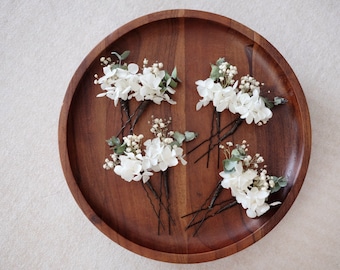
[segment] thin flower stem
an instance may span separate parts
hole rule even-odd
[[[203,154],[197,159],[196,160],[194,163],[196,163],[206,155],[214,148],[219,145],[222,141],[233,134],[237,130],[238,126],[242,123],[243,119],[239,118],[234,122],[234,123],[233,127],[225,134],[220,138],[218,142],[214,144]]]

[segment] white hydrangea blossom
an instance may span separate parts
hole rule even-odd
[[[150,67],[146,67],[147,61],[145,58],[141,74],[139,71],[139,66],[135,63],[130,63],[130,64],[117,67],[116,65],[110,63],[103,67],[103,76],[99,78],[96,73],[94,83],[99,85],[104,92],[97,95],[97,97],[107,97],[113,100],[116,107],[119,100],[126,100],[134,98],[138,101],[150,100],[159,105],[163,100],[171,104],[176,104],[176,102],[170,98],[169,94],[174,94],[175,90],[170,86],[171,78],[167,81],[165,85],[162,85],[162,81],[164,81],[166,77],[166,72],[162,70],[163,64],[161,63],[155,63]]]
[[[227,148],[221,146],[225,151],[228,160],[239,159],[236,164],[232,163],[233,165],[219,173],[222,178],[221,184],[223,188],[230,189],[232,196],[234,196],[236,200],[246,211],[247,217],[254,218],[260,216],[267,212],[271,206],[273,206],[281,203],[279,202],[275,202],[268,204],[267,200],[271,192],[275,185],[274,180],[273,182],[274,177],[267,174],[266,166],[265,165],[260,170],[259,164],[264,162],[263,157],[257,153],[253,157],[246,154],[248,147],[245,140],[241,145],[235,145],[236,152],[230,151],[230,147],[234,145],[228,141]],[[282,187],[286,185],[286,181],[283,177],[282,180]]]
[[[143,135],[134,135],[134,134],[123,137],[123,144],[118,143],[119,149],[123,149],[123,152],[119,154],[115,153],[110,155],[111,159],[106,158],[103,168],[107,170],[112,170],[123,179],[129,182],[142,180],[145,184],[155,172],[164,171],[171,167],[178,165],[180,161],[182,165],[186,165],[186,161],[184,158],[183,149],[180,145],[181,143],[176,142],[172,136],[176,133],[172,131],[168,131],[168,126],[171,122],[170,120],[166,121],[162,119],[154,118],[150,131],[154,134],[155,138],[146,140],[143,145],[146,147],[142,151],[142,143]]]
[[[249,124],[253,123],[260,125],[267,123],[272,116],[272,111],[266,105],[263,99],[260,95],[260,83],[254,78],[248,75],[246,76],[242,76],[238,87],[238,81],[235,81],[234,77],[237,73],[237,68],[224,61],[224,62],[219,63],[220,59],[218,60],[219,66],[213,66],[211,76],[205,80],[200,80],[196,81],[197,91],[201,98],[196,105],[196,110],[198,110],[212,102],[217,112],[221,112],[227,109],[234,114],[240,114],[241,119],[245,119],[246,123]]]

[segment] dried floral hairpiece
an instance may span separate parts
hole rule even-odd
[[[196,162],[206,155],[208,155],[207,166],[208,167],[210,151],[221,143],[225,139],[233,134],[244,120],[248,124],[254,123],[260,126],[267,123],[273,115],[271,109],[277,105],[284,104],[288,101],[281,97],[275,97],[272,101],[262,96],[260,86],[263,85],[250,75],[242,76],[239,83],[234,77],[238,74],[237,67],[229,63],[223,58],[219,58],[215,64],[211,65],[211,72],[209,78],[196,81],[197,91],[201,98],[196,105],[196,110],[200,110],[202,107],[207,106],[211,101],[215,109],[213,118],[216,118],[216,123],[212,122],[211,134],[209,138],[205,140],[188,152],[188,154],[207,142],[209,142],[209,146],[207,151],[194,162]],[[221,128],[221,113],[225,110],[229,110],[231,113],[240,115],[235,120]],[[217,142],[213,144],[213,137],[217,137]],[[226,133],[221,133],[230,127]],[[216,125],[216,132],[213,128]]]
[[[276,206],[281,202],[274,202],[268,203],[268,199],[271,194],[277,191],[281,188],[287,186],[287,181],[285,177],[281,176],[280,177],[268,175],[266,164],[261,166],[264,162],[264,158],[258,153],[252,156],[248,152],[249,144],[244,140],[242,144],[233,146],[233,143],[227,141],[226,146],[222,145],[220,147],[223,151],[226,157],[223,161],[223,171],[218,174],[223,178],[218,183],[215,189],[202,205],[199,209],[182,217],[193,216],[185,229],[188,229],[196,225],[194,236],[196,235],[205,221],[210,218],[225,211],[238,203],[245,209],[248,217],[253,218],[261,216],[269,210],[271,206]],[[230,189],[232,195],[235,199],[219,202],[217,200],[220,194],[225,189]]]
[[[105,96],[114,101],[114,105],[117,106],[119,101],[123,110],[127,117],[127,121],[123,123],[120,131],[117,135],[117,137],[121,134],[128,125],[130,125],[130,129],[129,133],[133,133],[134,128],[143,112],[152,102],[159,105],[163,100],[171,104],[177,104],[174,100],[171,99],[171,95],[176,93],[175,89],[180,81],[177,75],[177,69],[175,67],[170,75],[167,71],[163,70],[163,63],[159,62],[154,63],[150,66],[148,66],[148,60],[144,59],[141,74],[139,71],[139,66],[135,63],[128,64],[121,62],[129,56],[130,51],[124,51],[121,55],[116,52],[111,53],[116,56],[118,60],[114,63],[110,57],[101,57],[100,60],[103,66],[103,71],[104,75],[100,77],[96,73],[94,83],[100,85],[104,92],[97,95],[97,97],[105,97]],[[140,104],[134,113],[130,113],[129,102],[134,97]]]
[[[109,157],[105,159],[104,169],[108,170],[112,170],[124,180],[128,182],[135,181],[141,181],[146,192],[145,184],[152,193],[158,202],[159,207],[156,211],[156,207],[148,193],[147,194],[153,209],[158,219],[158,235],[161,228],[165,230],[165,226],[161,219],[161,209],[165,210],[168,217],[168,229],[170,234],[170,225],[175,222],[171,215],[169,197],[168,168],[173,167],[179,164],[186,165],[187,163],[184,157],[184,152],[182,146],[183,143],[188,142],[196,138],[197,133],[185,131],[183,134],[177,131],[168,130],[171,123],[171,119],[165,119],[153,118],[151,124],[150,132],[154,135],[154,139],[149,139],[142,143],[144,136],[143,134],[138,135],[132,134],[124,137],[122,142],[116,137],[106,140],[112,152]],[[160,190],[156,191],[149,179],[157,172],[161,173],[160,182]],[[164,193],[166,199],[162,198]]]

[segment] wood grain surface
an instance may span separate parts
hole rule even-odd
[[[59,129],[59,142],[60,156],[66,180],[75,199],[89,220],[108,237],[122,246],[138,254],[157,260],[181,263],[203,262],[227,256],[245,248],[262,238],[280,221],[291,206],[299,192],[307,170],[311,148],[311,131],[309,113],[304,94],[294,73],[279,52],[261,36],[244,26],[230,19],[209,13],[187,10],[171,10],[148,15],[135,20],[116,30],[91,51],[81,64],[72,79],[67,90],[60,116]],[[105,140],[116,134],[121,127],[120,112],[108,98],[95,98],[102,89],[93,83],[94,74],[103,74],[99,60],[100,56],[109,56],[112,51],[121,52],[129,49],[131,53],[126,61],[142,64],[143,58],[164,63],[164,68],[171,71],[176,65],[181,81],[173,98],[177,105],[166,104],[149,106],[136,126],[135,133],[141,133],[150,138],[148,121],[152,115],[164,118],[173,117],[172,129],[181,131],[190,130],[198,132],[199,136],[196,141],[188,143],[184,148],[187,152],[209,135],[213,110],[211,105],[196,112],[195,105],[199,99],[194,81],[207,78],[210,72],[210,64],[222,57],[238,67],[239,75],[253,74],[256,79],[265,83],[263,90],[267,97],[281,96],[288,99],[288,103],[273,109],[273,118],[265,125],[260,127],[243,123],[230,139],[239,144],[245,138],[248,142],[252,153],[260,152],[266,160],[270,174],[287,176],[289,185],[272,198],[283,202],[281,206],[272,209],[260,218],[252,219],[247,217],[242,207],[238,205],[206,221],[195,238],[192,230],[185,230],[188,219],[180,217],[198,208],[215,187],[220,178],[218,174],[222,169],[217,162],[217,148],[212,152],[208,169],[205,158],[194,164],[195,159],[207,149],[205,145],[186,157],[188,162],[186,166],[179,165],[169,170],[171,212],[175,222],[171,227],[171,234],[166,230],[157,231],[157,220],[141,183],[137,182],[127,183],[110,171],[105,171],[102,167],[105,158],[110,152]],[[222,112],[222,123],[226,124],[235,118],[230,112]],[[157,190],[159,183],[159,174],[155,174],[151,180]],[[230,192],[226,190],[220,196],[220,200],[230,198]],[[132,100],[131,107],[137,107],[136,103]]]

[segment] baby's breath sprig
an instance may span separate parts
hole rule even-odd
[[[218,183],[216,187],[199,209],[182,217],[193,216],[186,227],[186,229],[196,226],[194,236],[196,235],[203,224],[206,220],[215,216],[230,208],[238,203],[245,209],[248,217],[253,218],[260,216],[267,212],[271,207],[281,203],[277,202],[268,203],[268,199],[271,193],[277,192],[281,188],[285,187],[288,184],[286,178],[282,176],[278,177],[269,175],[267,169],[264,158],[258,153],[254,154],[253,156],[249,154],[249,145],[244,139],[241,144],[234,145],[232,142],[227,142],[226,144],[219,147],[223,152],[225,156],[223,162],[223,171],[219,174],[222,178]],[[224,189],[230,189],[232,195],[235,199],[218,202],[218,198]],[[197,217],[201,214],[201,218]]]

